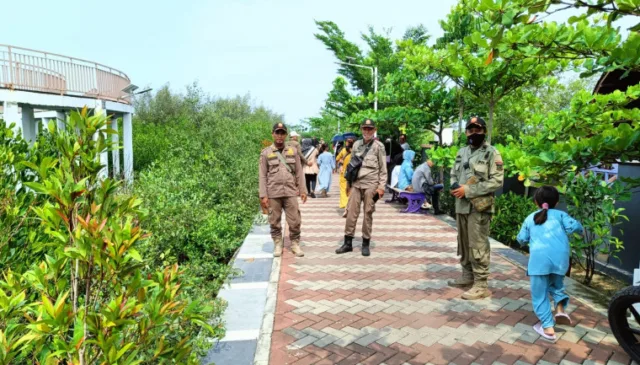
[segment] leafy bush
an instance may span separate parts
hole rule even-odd
[[[0,271],[10,267],[15,272],[22,273],[33,262],[38,262],[43,256],[42,252],[36,252],[33,243],[39,239],[43,233],[31,208],[40,205],[47,197],[38,196],[28,189],[23,183],[35,180],[35,174],[22,164],[27,161],[36,162],[44,155],[38,148],[38,141],[32,149],[22,138],[20,134],[16,134],[13,129],[14,125],[5,126],[4,121],[0,120],[0,165],[4,171],[0,176]]]
[[[229,273],[228,262],[247,234],[259,205],[257,168],[263,140],[270,139],[270,127],[282,117],[262,108],[252,107],[248,98],[220,99],[214,100],[196,89],[192,87],[185,96],[163,93],[145,101],[141,109],[149,111],[134,119],[134,155],[137,161],[138,175],[134,189],[145,201],[149,214],[143,225],[154,233],[145,244],[144,249],[157,265],[180,264],[185,270],[184,278],[194,285],[193,295],[213,298]],[[164,110],[181,110],[178,114],[154,112],[155,107]],[[172,121],[152,119],[171,114]]]
[[[529,198],[509,192],[501,195],[496,198],[496,209],[491,222],[491,236],[495,239],[510,246],[518,245],[516,238],[519,231],[526,217],[538,208],[531,198]]]
[[[589,284],[595,271],[595,261],[597,253],[602,253],[618,257],[615,255],[623,249],[623,242],[612,234],[612,227],[621,224],[622,219],[629,220],[623,213],[624,208],[616,208],[614,203],[618,200],[628,200],[631,194],[617,181],[612,184],[608,184],[595,174],[589,173],[584,176],[577,174],[569,174],[565,188],[567,199],[567,206],[569,214],[582,223],[585,228],[584,236],[576,234],[572,237],[571,243],[574,258],[585,268],[584,284]]]
[[[103,115],[88,117],[86,108],[80,113],[72,112],[65,131],[56,131],[54,123],[49,128],[58,155],[20,161],[28,180],[22,183],[40,196],[49,197],[30,207],[38,218],[44,234],[31,239],[30,244],[45,254],[43,261],[30,266],[26,272],[20,273],[5,268],[0,285],[0,364],[25,364],[29,363],[52,364],[136,364],[143,363],[166,364],[180,363],[199,364],[199,351],[205,342],[198,336],[203,329],[208,333],[215,332],[207,320],[213,309],[186,297],[177,264],[158,271],[154,267],[144,272],[140,248],[147,235],[138,225],[143,213],[140,199],[119,192],[120,182],[112,179],[99,180],[98,174],[102,167],[98,156],[113,149],[105,135],[113,131],[105,129],[109,122]],[[19,140],[15,144],[23,151],[24,147]],[[17,169],[15,175],[22,176]]]

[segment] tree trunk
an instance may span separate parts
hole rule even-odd
[[[459,93],[459,99],[458,97],[459,103],[459,134],[461,135],[463,130],[463,126],[464,108],[464,101],[462,97],[462,90],[460,90]]]
[[[491,140],[493,132],[493,128],[494,114],[495,101],[492,98],[489,104],[489,120],[487,128],[487,143],[491,144]]]

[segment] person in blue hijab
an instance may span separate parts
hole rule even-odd
[[[326,198],[329,191],[331,185],[331,181],[333,172],[336,167],[334,158],[332,154],[328,152],[328,146],[325,144],[321,144],[320,149],[321,154],[319,156],[317,160],[320,170],[318,177],[318,188],[320,191],[320,197]]]
[[[413,160],[415,156],[415,151],[409,150],[405,150],[403,153],[403,161],[402,163],[398,181],[398,187],[401,191],[413,186],[412,185],[412,179],[414,171],[413,168]],[[412,191],[412,188],[408,189]]]

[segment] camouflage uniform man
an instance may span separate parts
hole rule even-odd
[[[269,210],[269,221],[271,228],[271,235],[275,244],[274,257],[282,256],[283,242],[281,219],[282,209],[286,214],[286,218],[289,228],[292,245],[292,252],[298,257],[305,256],[299,245],[301,220],[297,197],[300,196],[303,203],[307,202],[307,194],[304,174],[298,153],[294,147],[285,146],[285,141],[287,130],[283,123],[277,123],[273,126],[272,133],[274,144],[261,151],[259,171],[259,194],[263,208]]]
[[[362,202],[364,204],[364,218],[362,228],[363,239],[362,248],[362,256],[370,256],[370,241],[372,230],[372,217],[375,210],[375,200],[383,197],[387,176],[387,170],[385,148],[382,142],[375,140],[374,136],[376,131],[375,124],[372,120],[368,119],[362,123],[361,128],[363,139],[355,142],[352,148],[352,154],[362,156],[367,148],[369,148],[360,168],[357,179],[352,186],[347,188],[348,200],[344,242],[342,246],[335,251],[339,254],[353,251],[352,242],[355,234],[356,226]]]
[[[462,276],[454,281],[449,281],[449,285],[456,287],[472,287],[462,295],[463,299],[472,300],[484,298],[491,295],[488,289],[487,280],[489,275],[490,255],[490,247],[489,240],[490,224],[494,210],[494,192],[503,186],[503,162],[500,154],[496,149],[485,142],[486,124],[484,120],[478,117],[473,117],[466,126],[466,134],[469,146],[460,149],[456,157],[455,163],[451,171],[451,185],[457,184],[461,186],[455,190],[452,186],[452,194],[456,197],[456,217],[458,232],[458,255],[461,255]]]

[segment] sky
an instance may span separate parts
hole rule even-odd
[[[373,25],[377,31],[391,29],[391,39],[400,39],[407,27],[424,24],[434,39],[442,35],[438,20],[444,19],[456,0],[324,0],[320,1],[298,0],[186,0],[179,1],[151,0],[9,0],[2,4],[3,13],[18,16],[3,16],[0,25],[0,43],[90,60],[116,68],[126,73],[135,85],[157,89],[168,83],[173,90],[183,92],[186,85],[197,81],[202,89],[213,96],[228,97],[250,95],[256,105],[262,105],[285,116],[285,123],[296,124],[301,120],[318,115],[337,73],[336,59],[314,35],[317,30],[314,20],[332,20],[343,30],[349,40],[362,44],[360,35]]]
[[[197,81],[202,89],[213,96],[223,97],[249,94],[256,105],[263,105],[285,116],[285,123],[297,124],[300,120],[318,115],[333,81],[338,75],[334,56],[314,35],[317,29],[314,20],[332,20],[345,32],[347,39],[361,43],[360,34],[373,25],[378,32],[391,27],[391,39],[399,39],[408,27],[423,23],[435,38],[442,34],[437,20],[444,18],[456,0],[386,0],[327,0],[319,1],[297,0],[184,0],[180,1],[116,0],[103,1],[89,0],[11,0],[2,4],[3,14],[22,14],[18,16],[4,16],[0,25],[0,43],[90,60],[116,68],[126,73],[135,85],[157,89],[168,83],[173,90],[183,92],[186,85]]]

